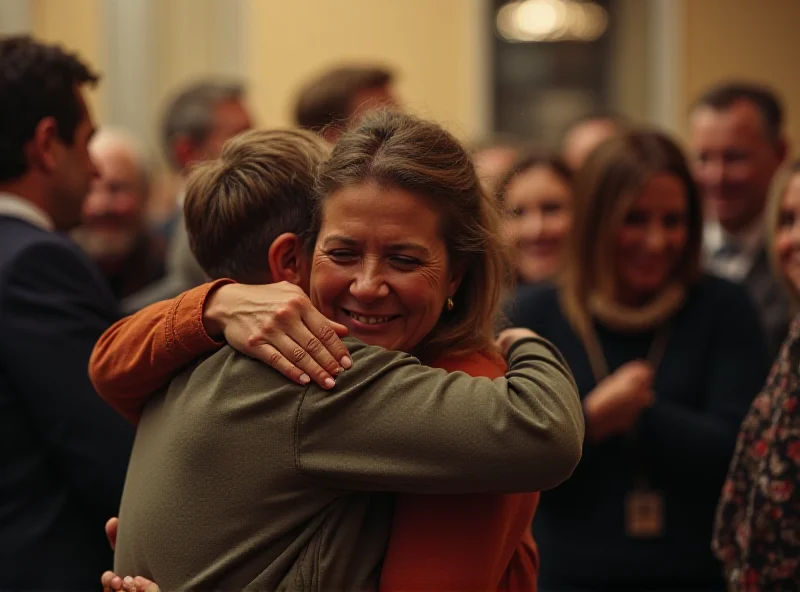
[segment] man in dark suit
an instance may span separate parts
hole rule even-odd
[[[60,234],[79,223],[82,203],[97,172],[87,150],[94,127],[81,89],[98,78],[74,56],[24,37],[0,39],[0,336],[0,590],[39,589],[97,589],[101,573],[112,565],[112,555],[104,534],[104,521],[117,513],[134,431],[93,390],[87,372],[89,356],[98,337],[117,317],[114,299],[98,272],[73,243]]]
[[[698,99],[692,109],[690,121],[690,136],[695,178],[703,192],[710,216],[703,235],[707,268],[714,273],[744,286],[757,306],[772,354],[776,355],[788,329],[789,309],[785,288],[773,272],[768,255],[763,217],[771,180],[788,153],[788,147],[783,134],[783,108],[779,99],[770,89],[755,84],[725,82],[711,89]]]

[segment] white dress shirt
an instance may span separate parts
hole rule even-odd
[[[711,272],[722,277],[738,283],[742,282],[751,270],[760,251],[764,247],[765,236],[763,220],[759,219],[746,230],[736,235],[726,232],[717,221],[708,222],[704,229],[704,245],[706,265]]]
[[[15,218],[26,221],[35,226],[48,231],[54,231],[54,225],[52,220],[49,215],[36,205],[29,201],[13,194],[0,192],[0,216],[6,216]]]

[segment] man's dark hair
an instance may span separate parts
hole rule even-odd
[[[74,87],[84,84],[95,84],[100,78],[74,54],[65,52],[60,46],[44,44],[26,36],[0,38],[0,182],[10,181],[23,175],[28,169],[24,148],[33,137],[37,126],[43,118],[54,117],[60,139],[68,145],[73,144],[76,128],[84,116],[83,107]]]
[[[370,89],[381,88],[391,83],[394,77],[390,70],[378,67],[341,66],[327,71],[307,82],[298,93],[295,108],[295,118],[298,126],[318,133],[329,125],[346,124],[352,113],[353,108],[352,101],[359,92]]]
[[[782,103],[777,94],[771,89],[765,86],[743,82],[724,82],[712,88],[698,98],[692,106],[692,111],[700,107],[707,107],[719,111],[727,110],[735,104],[742,101],[751,103],[759,111],[767,138],[772,142],[776,143],[780,141],[784,117]]]

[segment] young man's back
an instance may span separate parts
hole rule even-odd
[[[148,576],[165,589],[213,588],[236,589],[251,586],[261,589],[375,589],[388,538],[392,506],[391,494],[373,492],[458,493],[538,490],[556,484],[529,467],[553,443],[542,441],[542,419],[562,404],[554,396],[570,378],[551,348],[536,338],[521,342],[510,355],[511,377],[492,380],[420,367],[416,358],[346,339],[355,366],[338,377],[335,392],[291,383],[273,370],[227,347],[183,371],[165,392],[149,401],[139,425],[121,508],[115,572]]]
[[[140,421],[122,503],[115,569],[119,573],[136,573],[153,579],[164,589],[241,589],[250,585],[260,589],[304,589],[312,585],[321,589],[376,588],[390,527],[392,503],[391,494],[354,493],[335,489],[304,471],[295,444],[305,400],[313,395],[260,363],[227,347],[189,368],[173,380],[167,391],[150,399]]]

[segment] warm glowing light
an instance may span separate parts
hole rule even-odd
[[[517,0],[506,4],[499,9],[496,20],[498,33],[505,39],[513,42],[572,41],[591,41],[600,37],[607,29],[608,15],[604,8],[594,2],[573,0]]]
[[[558,0],[525,0],[518,5],[515,11],[514,20],[517,30],[521,32],[524,37],[531,40],[544,40],[556,37],[566,24],[566,6]]]
[[[516,30],[515,15],[519,2],[511,2],[504,5],[499,9],[496,20],[497,30],[502,37],[508,41],[518,41],[519,32]]]
[[[581,5],[586,17],[587,26],[584,32],[583,40],[591,41],[599,38],[607,29],[608,21],[608,15],[605,9],[599,5],[592,3],[585,3]]]

